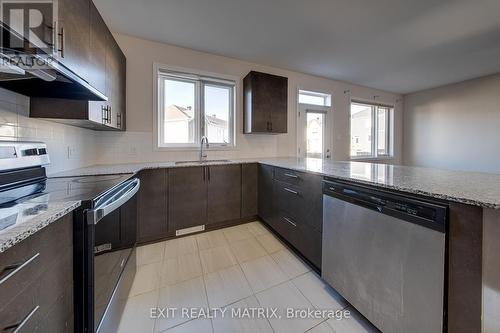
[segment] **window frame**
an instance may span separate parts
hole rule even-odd
[[[379,160],[392,159],[394,156],[393,145],[394,147],[393,136],[394,127],[393,124],[394,113],[395,105],[380,103],[358,99],[350,99],[348,113],[349,119],[349,155],[351,160]],[[359,156],[351,155],[352,135],[351,128],[352,130],[352,113],[351,115],[352,104],[362,105],[371,107],[371,121],[372,125],[370,134],[372,138],[371,143],[371,149],[372,153],[371,155]],[[385,123],[386,128],[385,141],[387,154],[378,154],[378,144],[379,140],[378,129],[378,112],[379,108],[383,108],[387,109],[387,115]]]
[[[229,88],[230,93],[229,95],[230,103],[229,107],[228,134],[229,143],[217,143],[209,142],[209,146],[208,150],[229,150],[236,149],[236,145],[237,107],[239,98],[240,78],[233,76],[178,67],[171,66],[158,63],[153,63],[153,111],[154,119],[153,129],[154,151],[183,151],[198,150],[200,145],[199,142],[205,130],[204,89],[205,85],[216,86],[214,87],[223,86]],[[161,110],[161,106],[164,105],[164,96],[163,92],[164,86],[164,79],[168,77],[176,80],[195,83],[195,95],[194,99],[195,117],[195,136],[194,143],[164,143],[164,114]]]

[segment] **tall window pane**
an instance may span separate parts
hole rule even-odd
[[[382,107],[378,107],[377,110],[377,155],[387,155],[388,153],[387,141],[388,133],[387,125],[388,123],[388,115],[389,111],[388,108]]]
[[[319,158],[323,157],[324,145],[324,131],[325,121],[324,123],[325,113],[319,113],[307,112],[307,119],[306,140],[307,148],[306,153],[307,157]]]
[[[363,104],[351,103],[351,110],[351,156],[373,156],[372,145],[372,106]]]
[[[204,99],[205,121],[205,133],[210,143],[222,143],[226,144],[230,143],[230,117],[232,105],[232,99],[231,97],[232,87],[213,85],[207,83],[204,87]]]
[[[191,144],[195,143],[196,130],[197,126],[195,103],[195,82],[191,82],[182,80],[170,79],[165,79],[164,82],[163,110],[164,114],[164,128],[163,132],[164,136],[164,143],[187,144]]]

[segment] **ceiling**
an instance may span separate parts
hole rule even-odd
[[[500,72],[500,0],[493,0],[293,0],[93,0],[112,31],[212,53],[353,83],[399,93],[407,93],[494,73]]]

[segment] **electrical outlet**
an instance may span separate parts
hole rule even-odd
[[[70,159],[74,158],[74,156],[75,156],[77,152],[75,147],[69,146],[67,146],[67,158]]]

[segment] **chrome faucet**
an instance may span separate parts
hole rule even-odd
[[[208,139],[206,136],[202,136],[200,146],[200,161],[202,161],[207,158],[207,154],[203,152],[203,146],[205,142],[205,144],[207,149],[209,148],[209,144]]]

